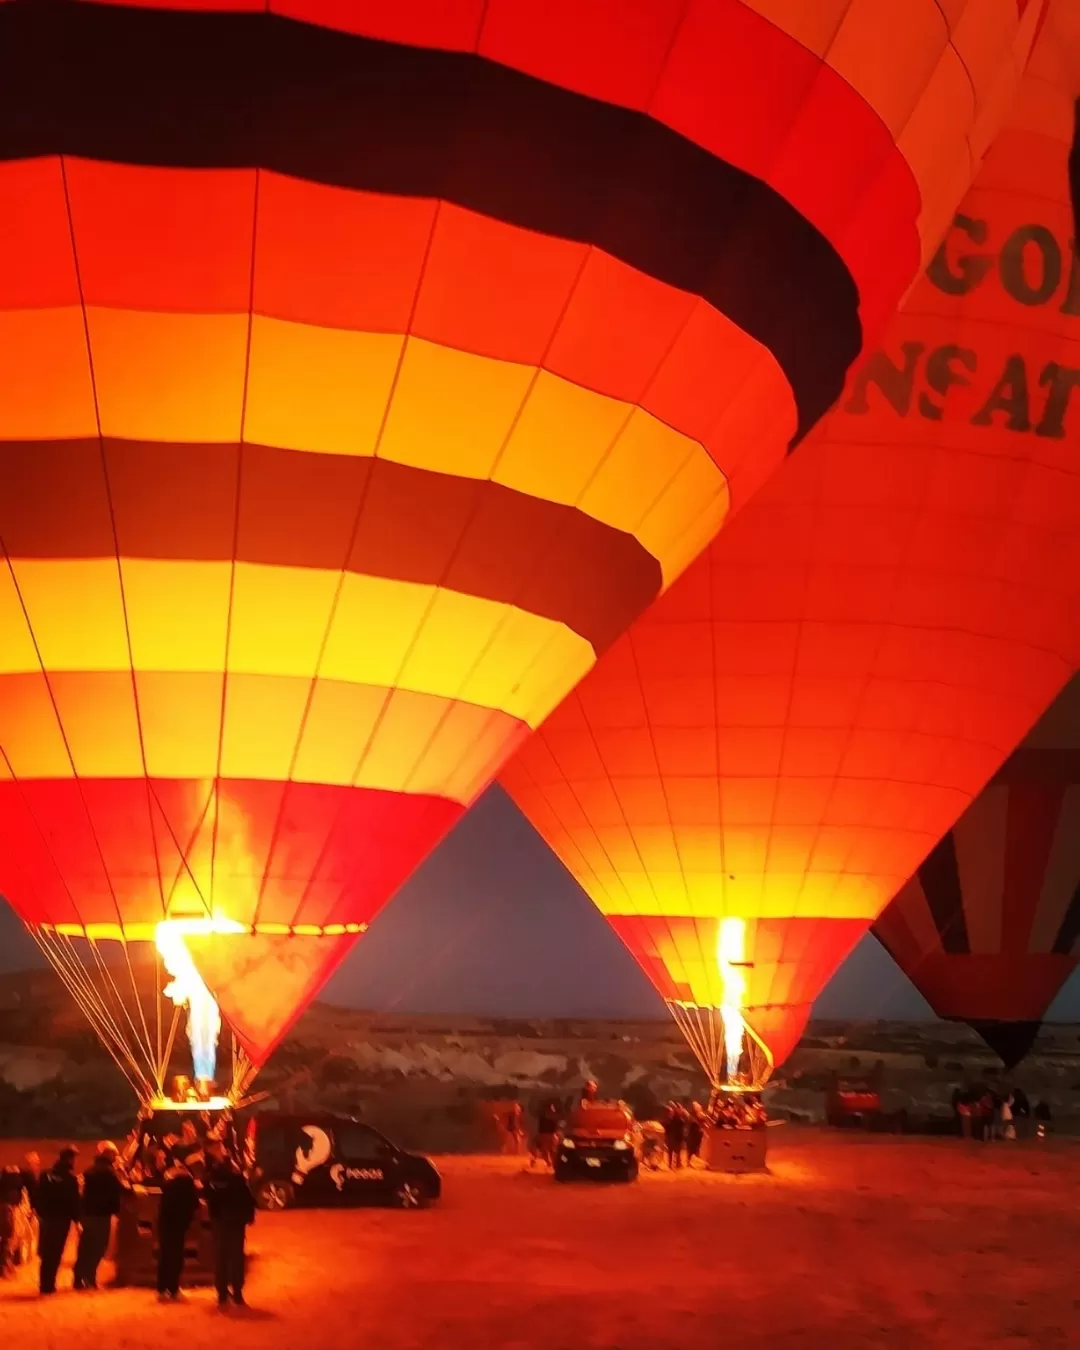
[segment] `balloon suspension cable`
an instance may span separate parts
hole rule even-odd
[[[141,1101],[151,1100],[157,1086],[160,1092],[161,1068],[149,1054],[142,1062],[135,1049],[144,1049],[135,1030],[135,1025],[119,994],[115,981],[93,943],[94,967],[90,967],[81,957],[71,938],[45,929],[31,927],[29,931],[40,949],[86,1018],[118,1068]],[[124,1031],[125,1021],[133,1034],[130,1038]],[[101,983],[95,981],[95,968]]]
[[[233,1037],[232,1081],[227,1095],[234,1104],[240,1105],[248,1100],[251,1085],[258,1072],[258,1067],[253,1064],[246,1052]]]
[[[717,1092],[739,1092],[760,1091],[767,1081],[773,1068],[773,1058],[768,1048],[741,1014],[737,1014],[737,1026],[730,1025],[732,1013],[726,1023],[724,1009],[675,1000],[665,1000],[673,1018],[702,1067],[713,1090]],[[737,1057],[730,1053],[733,1033],[740,1037]]]

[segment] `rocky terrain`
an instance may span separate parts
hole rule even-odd
[[[533,1021],[365,1013],[317,1004],[306,1013],[256,1083],[272,1103],[298,1110],[317,1108],[363,1115],[406,1145],[440,1152],[497,1148],[501,1103],[518,1096],[528,1104],[546,1095],[567,1096],[589,1078],[596,1078],[605,1094],[626,1098],[644,1116],[670,1097],[703,1096],[705,1083],[673,1024],[665,1022]],[[946,1023],[814,1023],[793,1057],[779,1070],[768,1092],[770,1113],[812,1123],[823,1119],[826,1090],[833,1076],[879,1075],[885,1111],[907,1113],[909,1127],[923,1128],[933,1118],[948,1120],[953,1089],[977,1082],[1023,1085],[1032,1101],[1050,1101],[1058,1131],[1080,1133],[1080,1027],[1047,1027],[1032,1054],[1011,1078],[970,1030]],[[50,971],[37,971],[0,978],[0,1135],[85,1138],[124,1130],[132,1117],[132,1093]]]

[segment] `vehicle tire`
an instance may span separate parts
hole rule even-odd
[[[290,1182],[285,1181],[263,1180],[257,1185],[255,1193],[256,1202],[259,1208],[268,1211],[279,1211],[291,1207],[295,1198],[294,1188]]]
[[[393,1194],[393,1204],[399,1209],[418,1209],[427,1207],[431,1202],[431,1198],[425,1187],[421,1183],[414,1181],[403,1181],[398,1185]]]
[[[632,1168],[627,1170],[624,1179],[626,1183],[631,1183],[637,1181],[639,1174],[639,1170],[636,1165]]]

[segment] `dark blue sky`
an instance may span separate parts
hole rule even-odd
[[[368,1009],[523,1016],[664,1016],[663,1007],[648,982],[594,907],[504,794],[493,787],[374,922],[329,985],[323,997],[339,1003]],[[819,998],[817,1014],[832,1017],[929,1018],[929,1008],[875,940],[867,936]],[[0,908],[0,971],[35,964],[36,949],[6,906]],[[1080,1021],[1080,981],[1075,978],[1051,1008],[1051,1018]]]

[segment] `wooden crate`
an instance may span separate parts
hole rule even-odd
[[[702,1153],[709,1170],[730,1173],[744,1173],[765,1170],[766,1164],[768,1128],[748,1129],[708,1129],[703,1145]]]
[[[161,1191],[154,1187],[136,1186],[126,1201],[118,1218],[116,1233],[116,1284],[156,1288],[158,1251],[157,1236],[157,1220]],[[204,1203],[200,1201],[199,1207],[187,1234],[182,1284],[189,1287],[213,1284],[213,1253],[211,1227]]]

